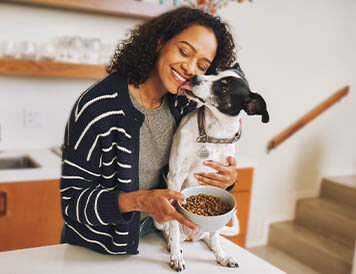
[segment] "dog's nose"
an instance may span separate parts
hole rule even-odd
[[[199,85],[202,81],[200,77],[198,76],[194,76],[191,81],[191,86]]]

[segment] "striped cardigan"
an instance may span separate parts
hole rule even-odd
[[[139,238],[139,212],[121,213],[118,204],[118,197],[121,193],[134,191],[139,189],[138,169],[140,128],[144,120],[144,115],[134,108],[129,97],[127,79],[115,73],[108,76],[84,92],[75,103],[66,126],[63,148],[62,159],[61,193],[63,218],[65,222],[63,242],[69,243],[86,247],[100,253],[116,255],[121,254],[137,254]],[[195,107],[188,104],[184,97],[169,94],[169,104],[171,112],[178,124],[182,117]]]

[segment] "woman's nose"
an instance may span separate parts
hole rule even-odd
[[[196,65],[194,61],[187,61],[182,64],[182,66],[184,70],[187,75],[195,75],[195,73]]]

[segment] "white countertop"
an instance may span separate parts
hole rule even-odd
[[[35,161],[35,162],[41,166],[37,168],[13,169],[0,170],[0,182],[18,182],[31,181],[48,180],[59,179],[61,172],[61,158],[50,150],[50,148],[45,149],[33,149],[13,150],[5,151],[0,153],[0,158],[16,157],[21,156],[27,155]]]
[[[139,249],[140,253],[137,255],[127,255],[121,256],[103,255],[81,247],[66,244],[35,248],[4,252],[0,252],[0,265],[2,274],[22,274],[26,273],[47,274],[68,274],[127,273],[138,274],[177,273],[168,266],[169,254],[166,248],[165,240],[158,234],[154,233],[144,237],[140,241]],[[199,273],[210,274],[222,273],[255,274],[280,274],[285,273],[277,268],[226,239],[222,238],[222,245],[225,252],[236,257],[239,264],[239,268],[229,268],[221,266],[217,263],[213,254],[202,241],[196,242],[185,242],[182,244],[183,254],[186,264],[186,268],[181,274],[195,274]]]

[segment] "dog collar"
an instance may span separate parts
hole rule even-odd
[[[234,137],[230,138],[217,138],[209,136],[206,133],[204,126],[205,121],[204,106],[200,108],[199,107],[197,117],[198,121],[199,135],[195,140],[199,143],[205,143],[226,144],[231,144],[239,140],[241,136],[241,118],[239,121],[240,125],[239,130],[235,135]]]

